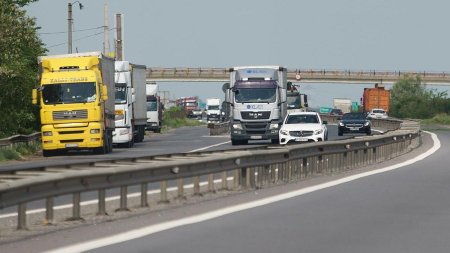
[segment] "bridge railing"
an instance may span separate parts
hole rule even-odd
[[[73,199],[72,215],[71,219],[81,219],[80,199],[83,192],[98,191],[98,203],[97,214],[106,214],[105,190],[120,188],[120,210],[127,210],[127,197],[128,187],[136,185],[140,186],[141,192],[140,205],[144,207],[148,205],[147,189],[149,183],[160,182],[160,202],[167,203],[169,200],[167,190],[170,181],[174,181],[178,188],[176,198],[181,199],[186,197],[184,180],[193,179],[193,195],[201,195],[200,176],[207,176],[208,182],[205,192],[214,192],[217,186],[213,179],[220,175],[221,181],[219,188],[224,190],[229,189],[239,190],[263,187],[269,185],[300,181],[317,174],[331,174],[381,162],[403,154],[420,144],[419,124],[411,123],[407,131],[400,129],[383,135],[371,136],[355,139],[284,146],[267,147],[259,150],[230,150],[226,151],[189,153],[160,156],[129,158],[68,165],[64,168],[58,167],[38,167],[32,170],[4,172],[0,172],[0,209],[17,205],[18,218],[17,229],[27,228],[26,217],[27,203],[32,201],[46,199],[46,219],[50,224],[54,218],[54,197],[71,194]],[[227,178],[231,175],[234,182],[229,186]]]

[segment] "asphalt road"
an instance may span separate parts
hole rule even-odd
[[[438,151],[425,159],[404,167],[384,173],[377,174],[277,202],[233,213],[208,220],[176,227],[136,239],[96,249],[88,252],[248,252],[331,252],[335,253],[386,252],[449,252],[450,246],[450,183],[450,157],[450,131],[439,133],[442,146]]]

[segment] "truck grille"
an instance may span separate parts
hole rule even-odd
[[[311,136],[313,135],[313,131],[291,131],[288,133],[292,136],[300,137]]]
[[[247,134],[261,134],[261,135],[266,133],[267,124],[265,123],[244,123]]]
[[[269,119],[270,117],[270,112],[271,111],[250,112],[252,111],[241,111],[241,115],[242,119],[248,119],[246,120],[255,119]]]
[[[76,110],[68,111],[70,110],[60,111],[54,111],[53,114],[53,120],[61,120],[80,119],[87,119],[88,117],[88,113],[86,109],[82,110]]]

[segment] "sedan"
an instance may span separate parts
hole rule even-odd
[[[338,125],[338,135],[341,136],[345,133],[350,133],[354,132],[359,133],[365,133],[368,135],[372,134],[371,133],[371,124],[369,120],[367,118],[365,113],[346,113],[339,122]]]
[[[326,125],[327,123],[325,120],[323,123],[319,114],[315,112],[294,112],[287,115],[283,122],[282,126],[279,133],[279,138],[280,144],[286,144],[290,142],[312,142],[323,141],[327,140],[327,136],[328,134]]]
[[[369,112],[368,117],[370,119],[384,119],[388,118],[388,116],[385,110],[383,109],[373,109]]]

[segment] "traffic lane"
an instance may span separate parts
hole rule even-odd
[[[450,231],[450,185],[449,156],[450,132],[439,134],[442,144],[441,149],[424,160],[389,172],[378,174],[267,205],[227,215],[207,221],[175,228],[130,241],[93,250],[88,252],[145,252],[150,249],[154,252],[335,252],[349,253],[372,252],[448,252],[450,245],[448,238]]]

